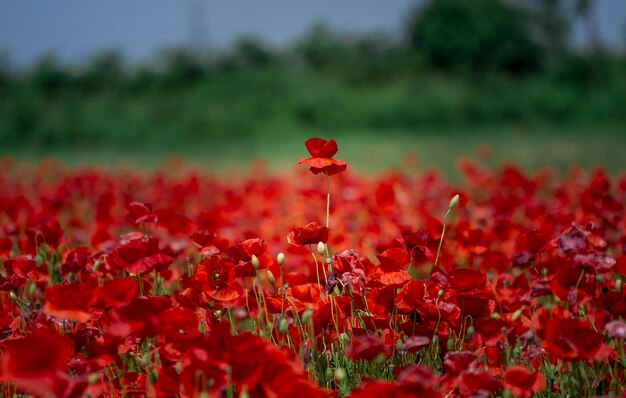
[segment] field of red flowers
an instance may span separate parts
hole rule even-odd
[[[279,175],[257,168],[242,176],[211,175],[193,170],[152,171],[69,168],[47,161],[33,166],[5,158],[0,164],[0,389],[3,396],[78,397],[300,397],[611,396],[623,394],[626,381],[626,290],[621,283],[626,277],[626,178],[573,168],[565,174],[545,169],[528,174],[511,165],[493,169],[478,162],[459,160],[462,181],[451,183],[435,171],[391,171],[373,176],[358,175],[337,158],[335,140],[311,139],[306,142],[309,157],[294,153],[294,168]]]

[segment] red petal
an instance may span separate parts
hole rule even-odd
[[[338,149],[335,139],[327,140],[320,138],[313,137],[305,141],[305,145],[312,156],[313,157],[331,158],[333,156],[337,153]]]

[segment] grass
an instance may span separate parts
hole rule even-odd
[[[495,164],[510,161],[530,171],[546,165],[563,171],[575,164],[588,168],[604,165],[612,174],[626,170],[626,135],[620,126],[599,129],[592,126],[572,128],[553,126],[494,126],[483,128],[461,128],[429,129],[413,132],[391,131],[338,131],[334,132],[294,131],[284,130],[280,133],[256,134],[244,139],[215,139],[205,138],[196,143],[184,142],[163,142],[152,146],[148,141],[144,147],[98,148],[87,147],[83,149],[61,147],[50,150],[40,149],[25,149],[3,150],[1,154],[14,156],[18,159],[35,162],[45,157],[52,157],[68,165],[87,164],[96,164],[114,167],[125,164],[143,168],[161,168],[173,157],[179,157],[187,164],[219,172],[225,172],[235,169],[246,171],[252,161],[262,159],[272,171],[296,166],[297,158],[307,155],[303,142],[307,137],[314,136],[338,139],[339,151],[337,157],[348,162],[351,169],[373,174],[392,167],[404,167],[406,155],[410,155],[417,159],[419,169],[434,168],[454,177],[457,159],[461,156],[478,157],[483,148],[490,148],[493,155],[488,162]]]

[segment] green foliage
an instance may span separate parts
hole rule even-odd
[[[448,70],[453,69],[470,71],[475,74],[497,71],[518,74],[528,73],[537,69],[540,63],[540,47],[530,39],[529,22],[523,13],[499,0],[433,0],[422,10],[418,11],[408,26],[408,34],[411,45],[417,51],[421,52],[432,66]]]
[[[448,129],[500,125],[599,125],[622,126],[626,121],[626,61],[622,56],[599,53],[586,54],[566,53],[553,62],[544,62],[538,46],[527,36],[528,15],[496,0],[434,0],[415,17],[410,25],[412,47],[388,35],[348,35],[320,25],[313,28],[290,48],[279,50],[252,38],[243,38],[224,53],[203,53],[181,48],[164,51],[152,66],[128,67],[119,53],[109,51],[78,67],[67,67],[48,55],[28,70],[13,71],[6,57],[0,57],[0,149],[4,152],[33,149],[78,148],[154,150],[158,149],[179,150],[221,142],[240,142],[287,136],[303,132],[325,132],[361,131],[385,134],[390,131],[415,133],[423,129]]]

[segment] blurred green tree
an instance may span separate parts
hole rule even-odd
[[[437,68],[448,70],[465,70],[481,76],[486,72],[504,72],[516,75],[534,71],[540,66],[541,48],[532,39],[528,15],[519,8],[498,0],[431,0],[425,7],[417,9],[408,22],[407,35],[412,48],[416,51],[422,53],[428,63]]]

